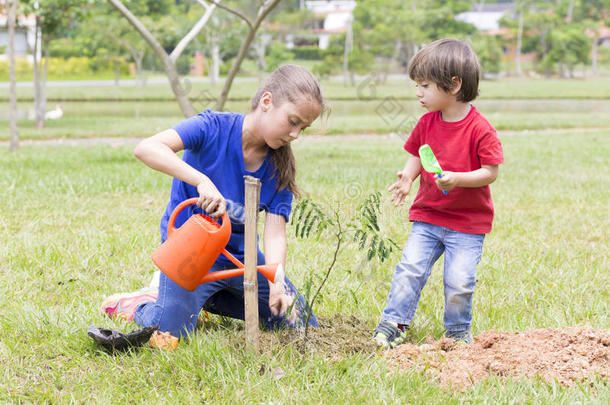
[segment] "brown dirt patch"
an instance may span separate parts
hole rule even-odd
[[[604,380],[608,380],[610,376],[610,330],[596,330],[590,327],[563,327],[558,329],[552,328],[531,330],[515,333],[492,331],[486,331],[475,337],[472,345],[456,345],[453,340],[444,338],[436,341],[431,338],[423,345],[404,344],[388,352],[387,357],[391,368],[398,370],[413,369],[424,370],[444,387],[466,388],[491,376],[524,377],[529,378],[537,375],[549,383],[555,381],[565,386],[572,386],[579,382],[585,381],[597,375]]]

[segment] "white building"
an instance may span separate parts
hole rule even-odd
[[[485,4],[482,6],[477,5],[473,6],[471,10],[466,12],[460,13],[455,16],[455,20],[473,24],[479,31],[489,31],[498,30],[500,27],[499,22],[502,17],[510,13],[514,13],[514,4],[510,3],[499,3],[497,4]]]
[[[16,24],[14,40],[15,54],[16,58],[25,58],[31,63],[33,63],[33,58],[32,54],[34,47],[36,38],[35,27],[35,18],[33,14],[29,16],[19,16]],[[7,60],[8,44],[8,15],[0,13],[0,49],[5,50],[0,53],[0,60]],[[38,49],[38,58],[40,61],[40,49]]]
[[[331,34],[342,33],[346,31],[353,18],[353,11],[357,4],[355,0],[339,0],[335,1],[305,1],[305,7],[317,17],[319,22],[318,26],[313,31],[318,37],[318,45],[320,49],[327,49]]]

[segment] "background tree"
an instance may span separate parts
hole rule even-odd
[[[237,74],[251,44],[255,37],[257,31],[261,24],[273,9],[278,5],[281,0],[270,0],[262,2],[257,8],[256,16],[253,20],[245,14],[238,10],[225,5],[221,5],[217,2],[212,0],[205,0],[210,3],[218,5],[221,8],[235,15],[244,21],[248,27],[248,32],[245,38],[243,39],[242,44],[228,74],[223,88],[219,96],[215,106],[215,110],[222,110],[227,99],[233,80]]]
[[[570,22],[579,23],[584,27],[585,33],[589,36],[591,44],[590,46],[591,52],[591,63],[593,74],[597,74],[598,45],[599,43],[599,31],[604,27],[610,26],[610,0],[572,0],[566,7],[565,0],[559,4],[559,13],[565,13],[566,17],[566,22],[569,18]]]
[[[550,37],[550,50],[542,61],[544,66],[554,65],[558,66],[562,77],[568,77],[572,78],[574,75],[574,67],[579,64],[587,64],[589,60],[589,56],[591,49],[591,44],[582,27],[580,24],[566,24],[551,32]]]
[[[49,45],[51,41],[65,36],[74,29],[77,23],[87,15],[93,0],[29,0],[24,3],[23,10],[25,14],[33,14],[35,18],[35,27],[36,37],[33,51],[34,65],[34,79],[35,123],[38,128],[44,127],[44,119],[46,107],[46,85],[49,55]],[[41,55],[44,55],[44,63],[41,67],[42,60],[38,60],[39,48]]]
[[[228,13],[216,13],[208,23],[201,36],[201,42],[205,45],[204,52],[207,56],[210,81],[213,86],[219,81],[221,71],[227,72],[229,68],[224,66],[224,61],[228,61],[236,57],[241,45],[241,40],[246,34],[246,29],[238,18],[232,14]]]
[[[501,42],[496,36],[478,34],[472,37],[472,46],[478,57],[481,67],[483,77],[490,74],[496,74],[500,72],[502,68],[502,55],[503,57]]]
[[[18,7],[18,0],[7,0],[5,4],[8,20],[8,48],[10,87],[9,91],[10,103],[9,112],[10,122],[9,126],[10,138],[10,151],[16,151],[19,147],[19,139],[17,123],[17,103],[16,86],[15,63],[14,38],[15,34],[15,29]]]
[[[93,25],[98,28],[97,33],[107,40],[103,42],[105,48],[115,57],[111,58],[116,62],[129,58],[133,61],[134,65],[136,80],[142,85],[146,82],[143,73],[143,61],[147,51],[147,45],[141,36],[136,32],[132,28],[125,19],[119,19],[105,14],[96,16],[87,26]],[[118,82],[118,77],[115,73],[115,81]],[[146,18],[143,23],[147,23]]]
[[[587,64],[589,60],[589,52],[596,42],[585,36],[587,31],[594,34],[598,28],[608,24],[609,20],[610,0],[520,0],[516,6],[517,15],[516,19],[509,15],[501,20],[501,25],[512,29],[517,35],[515,58],[516,68],[518,74],[522,71],[520,57],[521,53],[533,52],[537,55],[535,60],[538,69],[548,76],[557,71],[564,77],[573,76],[575,66],[579,64]]]
[[[375,60],[382,62],[382,69],[385,78],[391,66],[396,64],[406,70],[409,61],[422,45],[444,37],[454,37],[463,38],[474,33],[476,29],[472,24],[461,22],[454,19],[454,15],[470,8],[472,2],[465,0],[453,0],[449,1],[433,0],[424,0],[414,1],[406,6],[403,1],[393,0],[367,0],[359,1],[354,11],[354,45],[353,56],[350,56],[350,63],[354,69],[368,70]]]
[[[200,3],[205,9],[204,13],[190,30],[173,49],[169,54],[155,36],[120,0],[108,0],[127,20],[137,31],[153,50],[157,57],[162,61],[163,67],[170,84],[170,86],[185,117],[189,117],[196,114],[195,109],[188,98],[187,93],[180,82],[179,74],[176,68],[176,62],[178,58],[190,43],[206,24],[215,8],[216,4],[208,5],[200,1]],[[157,12],[156,7],[166,7],[167,5],[162,2],[147,2],[146,5],[151,12]]]

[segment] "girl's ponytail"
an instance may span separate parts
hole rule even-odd
[[[300,191],[296,183],[296,161],[290,145],[288,144],[274,150],[273,149],[271,158],[275,168],[278,177],[277,181],[278,189],[282,190],[287,187],[293,194],[296,198],[300,197]]]

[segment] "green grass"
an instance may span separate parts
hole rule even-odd
[[[32,104],[21,102],[18,122],[20,138],[40,140],[62,138],[126,137],[144,137],[173,126],[184,118],[175,102],[129,101],[123,102],[63,102],[64,116],[59,120],[46,122],[44,130],[35,128],[33,120],[26,118],[28,113],[33,116]],[[603,100],[513,100],[483,99],[475,102],[478,108],[500,132],[511,131],[568,128],[610,128],[610,102]],[[360,100],[356,101],[336,100],[330,102],[330,112],[322,123],[318,120],[308,132],[314,134],[324,133],[329,135],[338,134],[371,133],[386,134],[392,132],[408,133],[418,118],[425,112],[414,99],[402,100],[388,98],[381,100]],[[0,140],[9,140],[8,103],[0,103]],[[248,112],[248,101],[234,101],[227,104],[227,109],[233,111]],[[198,110],[214,107],[212,102],[201,102],[196,105]]]
[[[233,402],[238,401],[288,403],[356,402],[461,403],[466,402],[605,403],[610,393],[606,380],[569,389],[535,380],[505,380],[496,377],[463,392],[449,393],[416,371],[390,375],[383,360],[365,353],[328,358],[328,352],[301,353],[291,345],[266,347],[260,356],[242,347],[244,336],[239,321],[202,330],[172,353],[144,349],[114,357],[98,350],[84,332],[90,324],[131,331],[131,325],[106,319],[96,309],[107,294],[137,289],[147,282],[154,267],[149,255],[158,243],[158,222],[168,198],[170,179],[145,167],[132,156],[132,147],[90,146],[26,146],[11,154],[5,145],[0,148],[2,203],[0,207],[0,282],[4,287],[0,299],[0,402],[171,402]],[[473,325],[475,335],[489,329],[510,331],[583,324],[608,329],[609,205],[608,157],[610,130],[583,133],[569,132],[556,133],[534,132],[502,136],[506,160],[492,189],[496,211],[494,230],[487,238],[478,276]],[[299,184],[309,197],[349,214],[371,191],[384,191],[406,159],[400,139],[324,138],[304,139],[294,144],[299,166]],[[322,317],[356,315],[372,331],[385,304],[395,263],[401,253],[396,251],[388,263],[366,262],[352,245],[345,247],[315,312]],[[331,248],[327,241],[298,241],[289,236],[288,274],[297,286],[303,286],[309,272],[320,273],[329,264]],[[414,322],[414,340],[442,336],[442,282],[438,263],[425,289]],[[385,201],[381,227],[402,246],[409,234],[408,206],[397,208]],[[281,367],[286,375],[278,380],[265,370]]]
[[[509,78],[494,80],[483,80],[480,85],[480,99],[609,99],[610,77],[600,77],[581,79],[547,79]],[[143,100],[148,101],[175,100],[168,83],[161,84],[148,84],[144,86],[106,86],[102,87],[88,86],[67,87],[47,86],[47,95],[50,101],[91,100]],[[326,97],[330,100],[340,100],[383,99],[389,97],[401,99],[413,99],[415,90],[413,81],[392,79],[382,83],[379,76],[369,75],[359,79],[353,84],[344,85],[342,80],[325,80],[321,82]],[[186,76],[183,80],[185,90],[189,98],[195,101],[208,98],[215,99],[222,89],[222,82],[213,87],[206,82],[198,82]],[[249,100],[260,84],[254,77],[247,80],[234,82],[228,98],[235,100]],[[23,101],[33,100],[34,94],[33,88],[19,87],[18,98]],[[8,101],[8,91],[0,96],[0,101]]]
[[[62,138],[126,137],[145,137],[172,126],[184,118],[167,85],[148,85],[143,87],[136,86],[102,87],[51,87],[47,89],[49,97],[48,109],[52,109],[60,101],[64,109],[64,117],[57,121],[47,121],[43,130],[35,128],[33,117],[32,89],[19,89],[18,120],[20,140],[40,140]],[[610,104],[606,90],[610,85],[610,78],[570,80],[509,79],[494,81],[483,81],[481,85],[481,98],[473,102],[499,131],[510,131],[581,128],[610,128]],[[408,133],[424,111],[415,100],[413,83],[405,81],[390,81],[384,84],[377,83],[371,78],[360,79],[355,86],[344,86],[341,82],[329,81],[322,83],[330,108],[325,122],[317,121],[308,132],[313,134]],[[257,80],[235,82],[231,94],[231,100],[224,106],[227,111],[249,112],[249,98],[259,84]],[[191,83],[189,93],[196,110],[201,111],[207,108],[214,108],[216,95],[221,89],[220,84],[213,89],[204,83]],[[0,142],[9,139],[8,103],[0,96]]]

